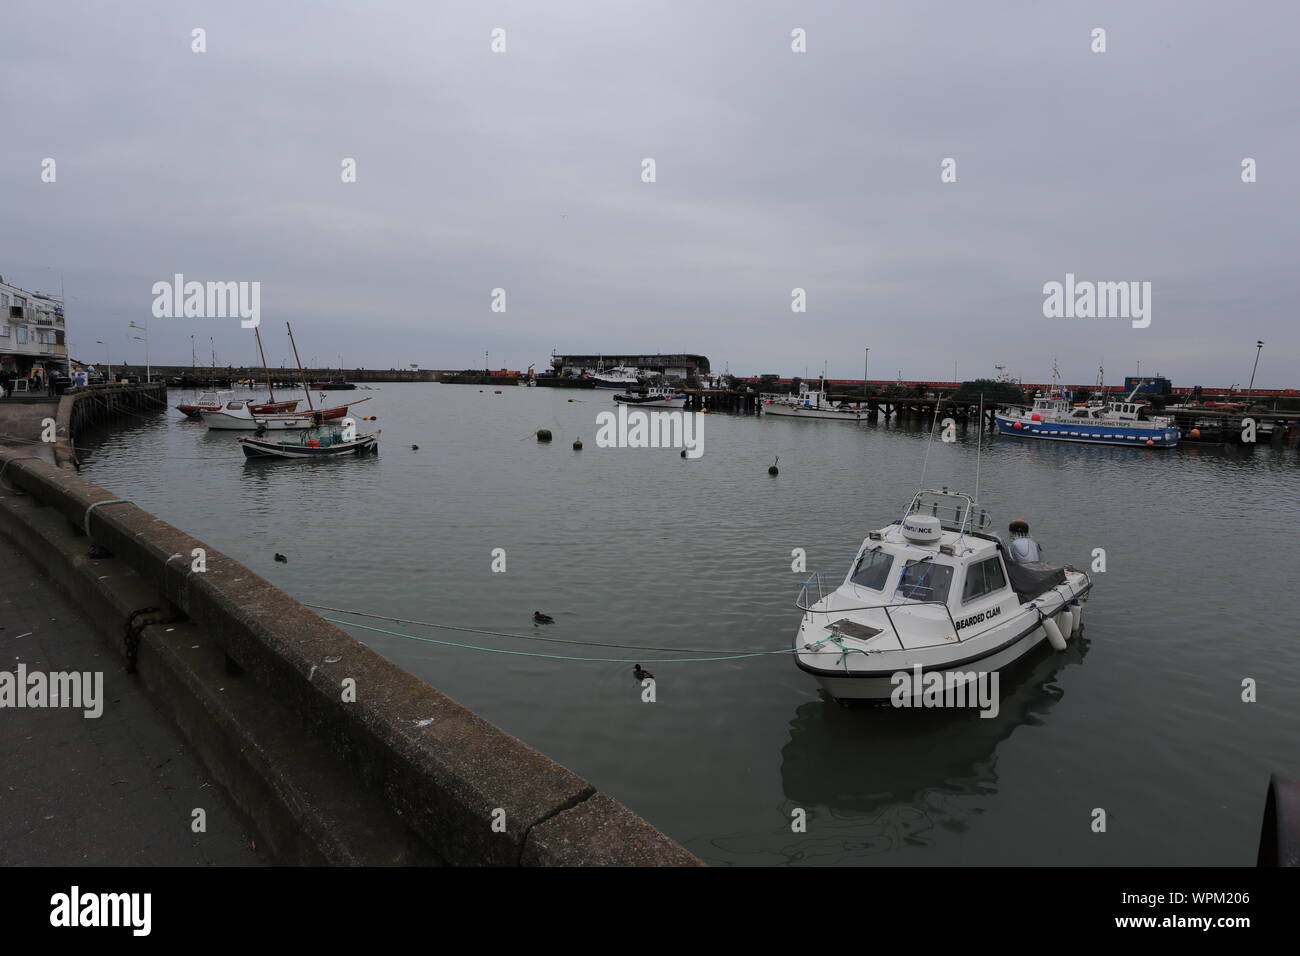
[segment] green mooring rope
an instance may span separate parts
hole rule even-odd
[[[649,663],[656,664],[724,661],[794,653],[802,648],[794,648],[702,658],[646,659],[621,659],[577,657],[495,648],[416,636],[368,625],[334,619],[324,618],[328,622],[347,627],[352,627],[419,642],[507,655],[576,662],[611,663]]]

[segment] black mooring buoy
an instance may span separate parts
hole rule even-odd
[[[552,434],[550,430],[545,428],[539,428],[536,433],[536,437],[539,442],[550,442],[552,439]]]
[[[575,439],[572,446],[574,450],[582,450],[583,446],[581,439]]]
[[[680,453],[680,457],[685,458],[687,457],[687,451],[683,448]]]
[[[779,455],[774,461],[774,462],[768,469],[768,474],[774,476],[779,474],[779,470],[777,466],[777,462],[779,462]]]

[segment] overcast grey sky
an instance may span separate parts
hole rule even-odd
[[[864,347],[871,347],[871,378],[977,378],[1001,363],[1026,381],[1044,381],[1056,354],[1065,380],[1090,383],[1103,360],[1111,383],[1134,370],[1166,373],[1180,385],[1246,382],[1258,337],[1266,341],[1257,387],[1300,386],[1300,337],[1297,332],[1300,135],[1300,6],[1293,2],[1042,3],[620,2],[80,2],[7,0],[0,21],[6,55],[0,59],[0,272],[10,283],[68,293],[72,354],[98,363],[108,339],[113,362],[144,360],[125,323],[150,323],[154,361],[190,362],[190,336],[214,338],[221,363],[253,360],[252,336],[233,319],[151,319],[152,284],[181,271],[188,279],[261,281],[263,332],[272,364],[289,357],[283,321],[293,321],[304,360],[376,367],[457,368],[544,365],[551,351],[697,351],[737,372],[799,374],[828,362],[831,376],[860,378]],[[1123,319],[1045,319],[1042,286],[1070,272],[1084,280],[1152,282],[1152,325],[1139,330]],[[808,313],[791,313],[792,288],[807,289]],[[358,182],[341,183],[342,158],[357,159]],[[494,287],[507,289],[507,312],[488,310]],[[791,52],[791,29],[807,30],[807,53]],[[191,53],[192,28],[206,29],[207,53]],[[1256,159],[1258,182],[1241,182],[1242,158]],[[939,181],[944,157],[957,160],[957,182]],[[41,182],[42,158],[57,160],[57,182]],[[655,158],[657,182],[641,182],[642,158]],[[491,29],[506,30],[506,53],[491,52]],[[1106,53],[1091,52],[1094,27],[1106,29]]]

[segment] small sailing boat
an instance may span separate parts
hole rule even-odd
[[[244,403],[248,411],[255,415],[270,415],[294,412],[299,404],[299,400],[276,401],[273,383],[266,360],[258,329],[255,325],[254,331],[260,357],[263,365],[268,389],[269,401],[258,403]],[[234,393],[228,391],[202,392],[194,402],[189,404],[181,404],[175,407],[192,420],[201,420],[203,412],[221,412]]]
[[[248,459],[267,458],[293,459],[338,457],[347,455],[362,456],[377,454],[379,432],[358,436],[355,432],[355,425],[350,418],[341,423],[316,426],[291,437],[279,439],[240,436],[237,440]]]

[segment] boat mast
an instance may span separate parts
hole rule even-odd
[[[309,410],[314,410],[310,393],[305,376],[303,371],[290,324],[286,321],[286,326],[295,357],[295,361],[299,371],[302,384],[308,402]]]
[[[266,359],[258,328],[254,325],[254,330],[259,352],[266,376],[270,398],[270,403],[274,404],[276,400],[273,389],[272,379]]]

